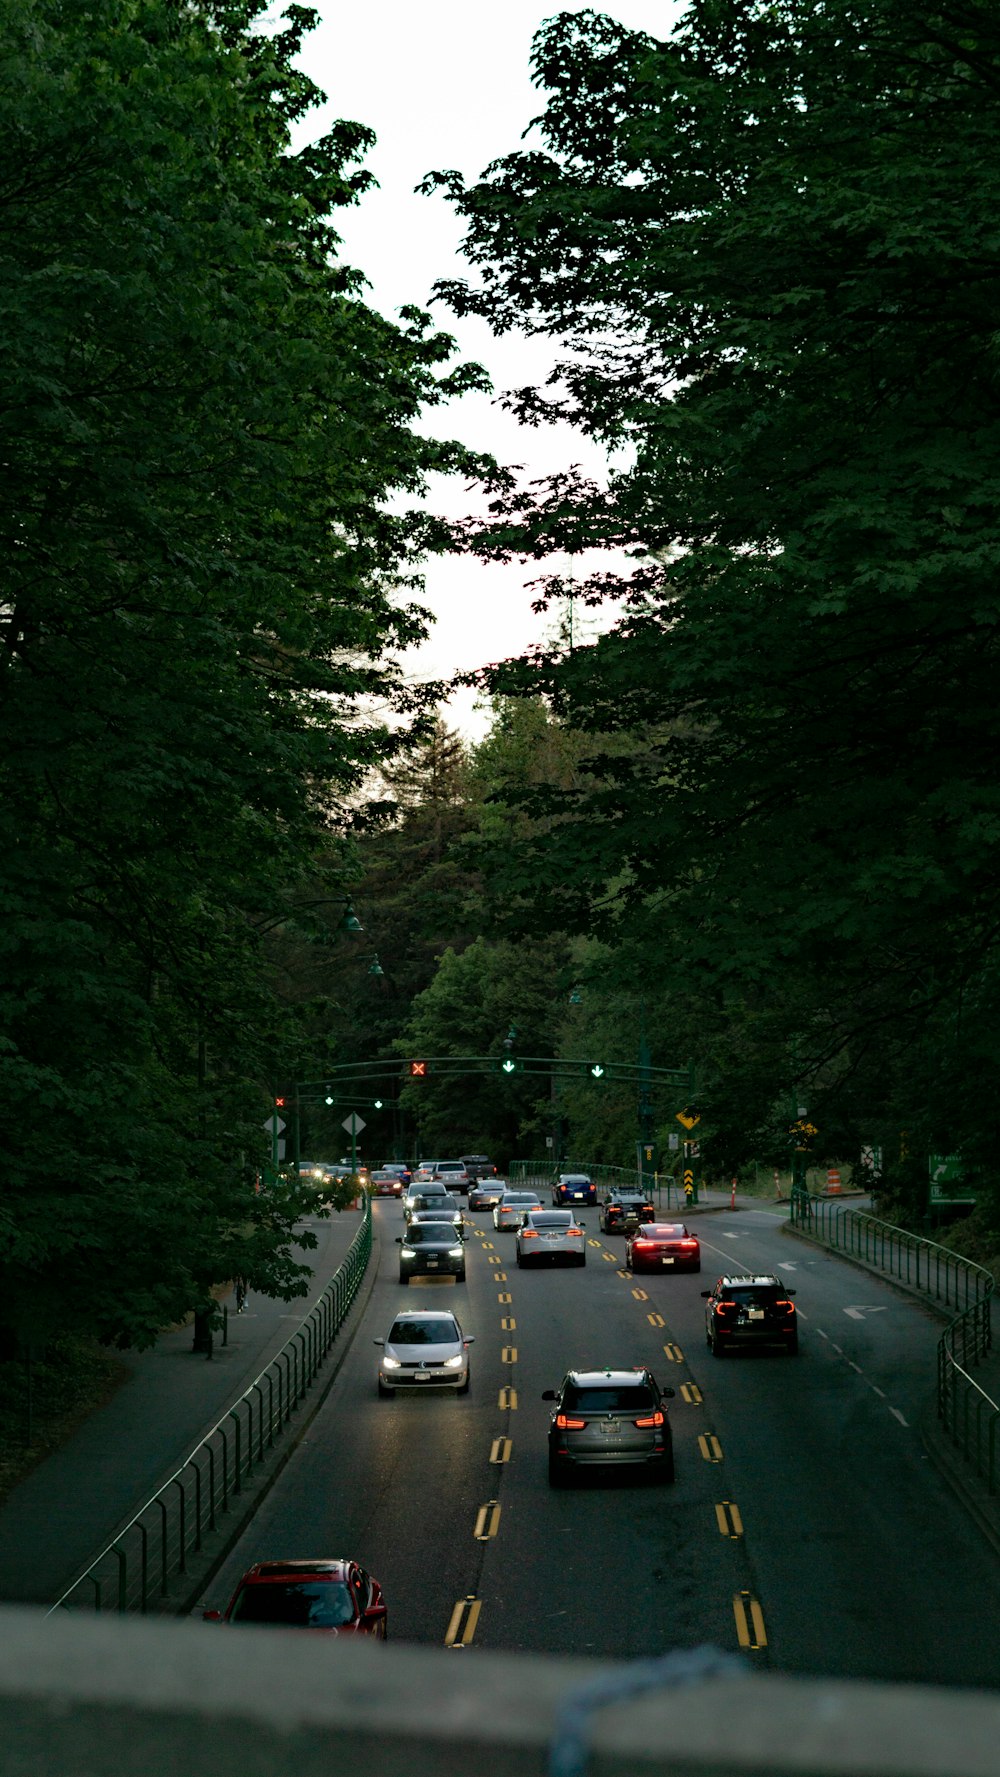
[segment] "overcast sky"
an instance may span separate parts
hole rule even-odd
[[[503,0],[495,7],[471,0],[351,0],[315,0],[323,22],[304,42],[303,66],[329,97],[328,109],[310,120],[309,135],[318,135],[331,116],[351,118],[372,127],[379,140],[366,163],[380,185],[355,208],[337,215],[346,259],[367,275],[372,305],[391,316],[406,302],[426,304],[435,279],[468,273],[460,254],[461,227],[444,198],[415,196],[415,184],[431,169],[456,168],[472,179],[492,160],[515,150],[526,126],[543,108],[543,96],[529,81],[529,54],[534,33],[543,19],[560,11],[584,11],[571,0],[547,8],[541,0]],[[428,564],[426,602],[437,618],[431,640],[406,662],[408,671],[425,678],[443,676],[517,653],[555,627],[555,616],[534,616],[525,583],[538,567],[487,566],[457,558]],[[521,429],[487,397],[470,395],[430,418],[428,425],[538,476],[576,461],[599,473],[602,464],[581,436],[567,427]],[[441,305],[434,312],[442,328],[455,334],[463,357],[485,363],[497,391],[542,377],[549,363],[542,345],[510,334],[497,341],[479,320],[458,321]],[[668,35],[684,7],[670,0],[614,0],[597,10],[659,37]],[[487,726],[467,691],[448,704],[445,717],[477,739]],[[463,490],[451,486],[440,503],[452,514],[466,509]]]

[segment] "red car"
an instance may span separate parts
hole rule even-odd
[[[373,1172],[370,1176],[370,1185],[373,1196],[390,1196],[401,1198],[405,1188],[403,1174],[385,1169]]]
[[[630,1234],[626,1243],[626,1264],[633,1273],[641,1271],[686,1270],[697,1272],[701,1269],[700,1243],[684,1224],[648,1222]]]
[[[387,1609],[380,1585],[355,1562],[347,1559],[270,1561],[255,1564],[242,1576],[225,1612],[211,1610],[203,1613],[204,1620],[245,1625],[288,1626],[336,1635],[365,1635],[387,1639]]]

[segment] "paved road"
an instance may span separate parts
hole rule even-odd
[[[493,1232],[489,1217],[474,1217],[466,1286],[435,1280],[401,1293],[396,1274],[397,1205],[376,1206],[379,1272],[369,1305],[326,1404],[203,1603],[221,1608],[245,1565],[264,1557],[352,1553],[380,1577],[388,1595],[392,1638],[440,1645],[450,1636],[493,1649],[631,1656],[705,1643],[734,1650],[745,1627],[753,1665],[788,1672],[995,1686],[1000,1624],[995,1555],[927,1461],[915,1427],[931,1390],[938,1321],[882,1283],[788,1236],[773,1210],[725,1211],[698,1219],[704,1255],[702,1276],[632,1278],[625,1272],[623,1242],[600,1235],[591,1210],[586,1271],[516,1271],[512,1237]],[[647,1363],[677,1394],[672,1410],[678,1476],[674,1487],[635,1485],[631,1477],[553,1492],[545,1479],[546,1406],[539,1397],[570,1365]],[[396,1306],[432,1301],[452,1305],[476,1340],[471,1395],[377,1399],[373,1337],[386,1331]],[[747,1351],[714,1360],[705,1347],[702,1288],[727,1269],[778,1270],[794,1287],[802,1319],[800,1357]]]

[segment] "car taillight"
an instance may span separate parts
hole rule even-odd
[[[579,1228],[573,1227],[566,1230],[567,1237],[579,1238],[583,1238],[583,1230]]]
[[[715,1306],[715,1313],[721,1313],[727,1309],[734,1309],[737,1304],[733,1301],[719,1301]]]
[[[558,1414],[555,1421],[556,1428],[560,1430],[577,1429],[583,1429],[586,1425],[586,1421],[581,1418],[575,1418],[567,1416],[563,1414]]]
[[[538,1238],[539,1236],[537,1231],[524,1229],[522,1228],[519,1233],[521,1239]]]
[[[775,1305],[777,1307],[782,1308],[789,1312],[794,1313],[795,1309],[794,1305],[790,1300],[784,1299],[777,1299]]]
[[[695,1250],[698,1246],[698,1240],[691,1238],[693,1239],[684,1239],[679,1242],[680,1247],[687,1250]]]
[[[659,1427],[664,1424],[664,1415],[661,1410],[657,1410],[650,1416],[637,1419],[633,1422],[637,1428],[650,1428]]]
[[[654,1250],[656,1243],[650,1240],[644,1240],[636,1239],[632,1241],[633,1250],[640,1251],[647,1251]]]

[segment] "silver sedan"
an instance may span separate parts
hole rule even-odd
[[[540,1209],[526,1213],[516,1233],[516,1260],[519,1268],[545,1263],[564,1263],[579,1266],[586,1266],[585,1227],[576,1220],[571,1210]]]
[[[508,1231],[518,1228],[527,1211],[542,1208],[541,1201],[537,1194],[533,1192],[507,1189],[493,1211],[493,1220],[495,1228],[500,1231]]]

